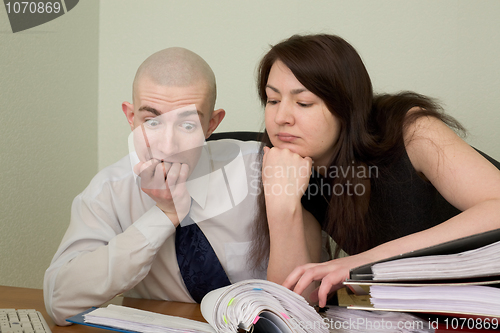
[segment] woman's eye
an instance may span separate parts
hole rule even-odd
[[[160,125],[161,123],[158,119],[152,118],[154,119],[148,119],[145,121],[145,125],[150,128],[154,128]]]
[[[194,131],[196,129],[196,125],[192,123],[188,122],[184,122],[179,125],[185,130],[188,131]]]
[[[297,104],[302,107],[306,108],[311,106],[314,104],[312,103],[302,103],[298,102]]]
[[[276,100],[267,100],[267,102],[265,103],[272,105],[274,105],[278,103],[278,101]]]

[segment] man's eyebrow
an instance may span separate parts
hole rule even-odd
[[[147,106],[143,106],[139,108],[139,111],[146,111],[151,113],[155,115],[156,116],[160,116],[161,114],[162,113],[154,108]]]
[[[204,116],[204,114],[198,110],[187,110],[178,114],[179,117],[188,117],[194,114],[197,114],[200,118]]]
[[[204,117],[204,115],[201,111],[197,110],[187,110],[178,114],[179,117],[187,117],[194,114],[198,114],[199,117]],[[156,109],[152,107],[147,106],[143,106],[139,108],[139,111],[146,111],[151,113],[155,115],[156,116],[161,116],[162,114],[161,112]]]
[[[295,95],[304,92],[309,91],[305,88],[297,88],[299,89],[294,89],[289,92],[293,95]],[[267,86],[266,84],[266,88],[268,88],[276,92],[276,93],[280,93],[280,91],[276,88],[268,84]]]

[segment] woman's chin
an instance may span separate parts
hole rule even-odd
[[[300,148],[293,144],[288,143],[278,142],[277,144],[273,144],[274,147],[281,149],[287,149],[293,153],[300,155],[303,158],[309,155],[305,154],[304,153],[304,152],[300,150]]]

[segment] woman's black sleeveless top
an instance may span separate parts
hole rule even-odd
[[[390,165],[383,168],[378,168],[378,174],[372,172],[370,177],[371,189],[369,206],[370,222],[370,248],[394,239],[433,227],[447,220],[461,212],[445,200],[431,183],[420,177],[412,165],[405,151],[400,158]],[[328,191],[327,181],[315,173],[311,178],[309,187],[302,199],[302,203],[305,209],[312,213],[325,229],[330,196],[336,193],[332,190]]]

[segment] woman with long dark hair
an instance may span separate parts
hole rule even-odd
[[[404,92],[393,95],[374,95],[370,79],[361,58],[352,46],[341,38],[333,35],[293,36],[273,47],[264,57],[259,65],[258,88],[261,101],[265,108],[265,125],[261,191],[253,252],[255,263],[269,260],[268,279],[301,293],[315,281],[321,281],[320,287],[311,296],[312,301],[318,296],[320,306],[324,306],[329,293],[339,288],[348,276],[349,269],[380,259],[491,229],[500,228],[500,171],[456,134],[465,132],[457,121],[445,114],[433,99],[411,92]],[[320,251],[320,227],[336,242],[335,259],[318,264]],[[339,259],[340,250],[350,255]]]

